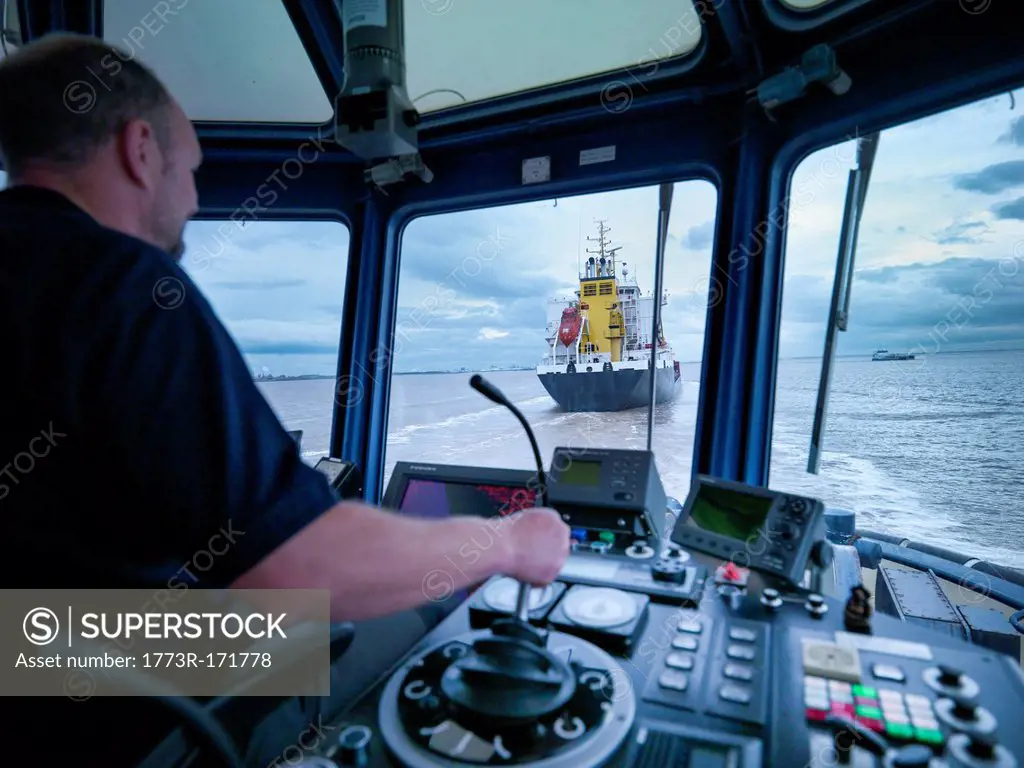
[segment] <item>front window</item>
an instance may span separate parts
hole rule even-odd
[[[707,306],[719,296],[708,280],[717,209],[717,191],[705,180],[676,183],[666,250],[661,332],[655,336],[652,316],[658,203],[658,186],[424,217],[411,221],[403,236],[385,467],[385,485],[398,460],[533,470],[534,456],[521,426],[507,410],[488,401],[468,385],[471,374],[479,372],[504,391],[532,424],[546,468],[556,447],[646,449],[648,441],[648,365],[655,350],[658,371],[651,447],[667,494],[685,499],[690,479]]]

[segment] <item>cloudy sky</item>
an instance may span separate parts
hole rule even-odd
[[[883,133],[868,195],[857,254],[849,332],[840,335],[840,355],[864,355],[879,347],[929,352],[1024,346],[1024,95],[1018,91],[1014,110],[1007,94]],[[419,219],[410,224],[404,235],[395,359],[397,370],[479,368],[510,363],[532,365],[542,353],[547,299],[573,290],[579,252],[599,219],[607,219],[611,239],[645,291],[652,289],[658,189],[651,187]],[[214,222],[191,222],[186,233],[188,252],[182,262],[239,343],[252,367],[277,374],[334,373],[349,235],[342,224],[318,222],[259,222],[225,237]],[[781,349],[782,357],[820,356],[834,270],[847,173],[855,158],[853,141],[811,155],[797,168],[791,197]],[[721,284],[710,272],[711,241],[717,206],[716,191],[710,183],[693,181],[676,184],[665,267],[667,336],[684,362],[700,360],[708,295],[715,296]]]

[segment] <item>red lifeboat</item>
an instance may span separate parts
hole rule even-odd
[[[558,337],[562,344],[568,347],[572,346],[579,336],[582,321],[582,317],[579,310],[575,307],[568,307],[563,310],[558,333]]]

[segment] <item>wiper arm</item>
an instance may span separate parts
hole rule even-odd
[[[858,234],[868,187],[879,141],[879,132],[858,138],[857,167],[850,171],[831,302],[826,330],[823,360],[810,444],[807,472],[817,474],[819,470],[829,393],[838,331],[845,332],[848,328],[851,291]]]

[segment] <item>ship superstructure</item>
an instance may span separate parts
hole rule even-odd
[[[647,406],[650,400],[650,372],[654,371],[656,382],[655,402],[666,402],[675,398],[681,388],[679,364],[660,326],[656,338],[652,338],[655,298],[652,293],[643,294],[626,261],[617,261],[618,247],[612,248],[607,237],[610,231],[603,221],[598,221],[598,237],[587,238],[596,245],[588,250],[579,277],[579,286],[574,296],[549,300],[546,335],[547,351],[537,368],[538,377],[552,398],[564,409],[570,411],[614,411]],[[662,306],[667,305],[667,295],[661,297]],[[652,346],[656,354],[652,369]]]

